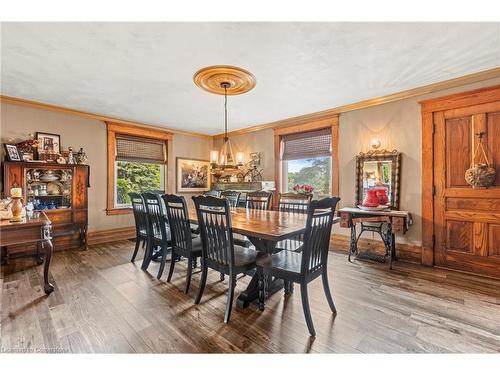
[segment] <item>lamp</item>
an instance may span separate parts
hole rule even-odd
[[[240,166],[244,165],[245,161],[244,154],[243,152],[237,152],[236,155],[236,163],[239,167]]]
[[[374,137],[374,139],[373,137],[370,143],[372,148],[376,150],[377,149],[381,146],[381,142],[379,138],[378,137]]]

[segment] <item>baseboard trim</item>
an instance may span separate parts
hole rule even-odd
[[[104,243],[109,242],[131,239],[136,237],[136,232],[135,227],[131,227],[117,228],[105,230],[97,231],[90,231],[88,234],[88,244],[91,245]]]
[[[396,243],[396,247],[398,259],[417,264],[421,264],[421,257],[422,247],[418,245]],[[358,242],[358,247],[361,251],[365,250],[369,250],[375,253],[379,253],[383,254],[385,251],[384,243],[380,240],[376,240],[360,238]],[[348,252],[350,241],[350,237],[346,235],[332,234],[330,241],[330,246],[332,250],[337,251]]]
[[[88,237],[88,241],[89,245],[99,244],[109,242],[131,239],[136,237],[135,227],[123,227],[125,228],[120,228],[89,232]],[[422,247],[417,245],[397,243],[397,254],[399,259],[414,263],[421,264],[421,257]],[[331,246],[331,250],[345,252],[346,254],[349,248],[350,238],[349,236],[337,234],[332,234],[330,241]],[[360,250],[370,250],[377,253],[383,253],[385,249],[382,241],[362,238],[358,242],[358,246]]]

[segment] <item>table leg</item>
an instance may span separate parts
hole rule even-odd
[[[239,295],[236,303],[241,308],[246,308],[253,302],[258,302],[259,293],[258,284],[258,273],[256,272],[252,277],[245,291],[244,291]],[[248,237],[250,241],[256,248],[259,253],[258,257],[264,256],[268,254],[273,254],[276,246],[276,241],[263,240],[258,238]],[[277,279],[270,280],[265,280],[266,289],[266,296],[270,296],[283,288],[284,284],[283,280]]]
[[[49,281],[49,269],[52,255],[53,247],[51,240],[45,240],[44,243],[45,252],[44,269],[44,291],[46,294],[50,294],[54,291],[54,287]]]
[[[387,247],[389,251],[389,269],[392,270],[392,266],[395,255],[395,246],[394,239],[395,241],[394,235],[392,231],[392,227],[391,223],[388,223],[387,229],[386,236]]]
[[[348,257],[348,261],[350,262],[351,260],[351,256],[353,256],[357,254],[357,240],[356,229],[356,225],[355,223],[351,223],[351,228],[350,226],[351,231],[350,238],[350,245]]]

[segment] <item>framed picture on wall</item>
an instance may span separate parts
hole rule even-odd
[[[21,158],[18,149],[16,145],[6,144],[4,144],[5,149],[6,153],[6,159],[9,161],[21,161]]]
[[[210,164],[208,160],[191,159],[178,157],[176,159],[176,189],[177,193],[191,193],[204,192],[210,189]]]
[[[36,138],[38,142],[38,154],[60,154],[60,135],[56,134],[37,132],[36,134]]]

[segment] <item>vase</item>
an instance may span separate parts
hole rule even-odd
[[[387,194],[387,188],[385,187],[378,187],[373,189],[377,191],[376,192],[378,199],[380,205],[387,205],[389,201],[389,198]]]
[[[363,201],[363,206],[368,207],[378,207],[379,205],[379,199],[377,195],[377,190],[373,189],[370,189],[366,191],[366,193],[365,197]]]
[[[23,220],[22,215],[22,209],[23,207],[21,199],[22,198],[14,197],[12,199],[12,209],[11,207],[13,217],[9,220],[12,222],[19,222]]]

